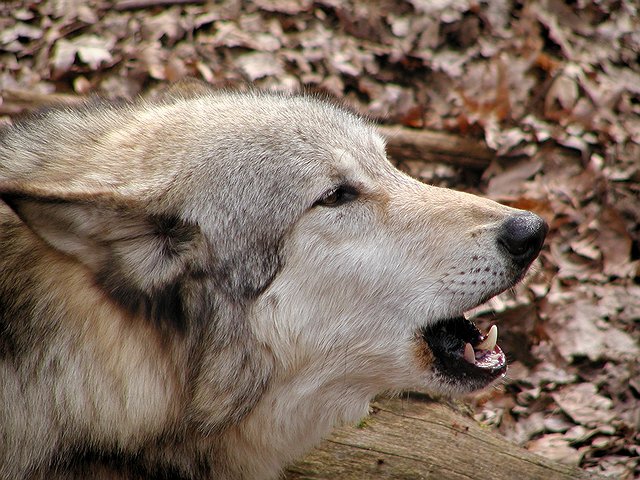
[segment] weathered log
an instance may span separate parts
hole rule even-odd
[[[485,143],[479,140],[451,134],[426,130],[419,130],[396,126],[382,126],[378,128],[386,138],[388,154],[396,160],[408,159],[447,164],[481,170],[485,169],[496,155]]]
[[[334,480],[395,479],[471,480],[476,479],[509,480],[570,480],[599,478],[574,467],[553,462],[512,444],[489,429],[480,425],[455,406],[428,400],[406,400],[395,398],[374,402],[372,414],[357,426],[341,428],[306,457],[289,468],[285,479],[290,480],[311,480],[330,479]]]
[[[65,105],[72,106],[80,104],[88,98],[74,94],[60,93],[46,93],[28,90],[16,89],[5,89],[0,92],[0,115],[20,115],[29,113],[39,109],[45,108],[57,105]]]

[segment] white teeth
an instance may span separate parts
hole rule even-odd
[[[475,364],[475,354],[473,346],[469,343],[465,343],[464,354],[464,359],[468,362],[472,364]]]
[[[476,349],[483,350],[487,350],[492,351],[495,347],[497,342],[498,332],[496,325],[492,325],[485,339],[480,343],[476,347]]]

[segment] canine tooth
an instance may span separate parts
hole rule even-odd
[[[480,343],[476,347],[476,349],[487,350],[493,351],[497,342],[498,332],[496,325],[492,325],[485,339]]]
[[[464,355],[464,359],[468,362],[472,364],[475,364],[475,354],[473,346],[469,343],[465,343]]]

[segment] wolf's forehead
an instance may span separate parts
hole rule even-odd
[[[305,134],[329,143],[334,139],[349,137],[351,142],[369,142],[371,135],[375,134],[374,128],[360,116],[340,106],[329,103],[313,97],[301,96],[290,96],[283,94],[271,94],[262,92],[250,94],[240,93],[225,95],[213,95],[209,97],[186,100],[187,105],[177,105],[182,115],[188,117],[196,117],[203,121],[241,126],[245,128],[261,126],[268,132],[278,131],[285,135],[295,132]]]
[[[360,151],[355,151],[348,149],[338,147],[333,149],[330,153],[331,168],[335,176],[343,178],[347,180],[357,180],[366,178],[371,176],[376,173],[372,171],[372,164],[370,156],[364,152]]]
[[[308,153],[311,149],[316,153],[330,154],[331,161],[337,160],[346,167],[358,168],[368,158],[384,156],[385,143],[372,124],[361,117],[339,106],[327,103],[312,97],[262,94],[238,94],[232,98],[213,98],[195,100],[204,109],[192,108],[181,108],[182,114],[188,117],[195,114],[197,121],[202,122],[202,132],[212,132],[215,139],[221,131],[237,133],[236,141],[244,141],[276,150],[285,145],[288,152]]]

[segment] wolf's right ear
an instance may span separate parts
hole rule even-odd
[[[180,303],[177,298],[180,281],[195,267],[200,230],[197,226],[170,215],[147,214],[141,206],[133,204],[118,204],[111,199],[87,195],[42,196],[12,191],[3,191],[0,183],[0,197],[34,233],[50,246],[84,264],[94,275],[99,285],[118,302],[136,311],[143,309],[147,315],[165,315],[168,304],[163,307],[157,304],[156,299],[168,299],[172,304],[169,308],[178,308]],[[180,312],[168,312],[177,316]]]

